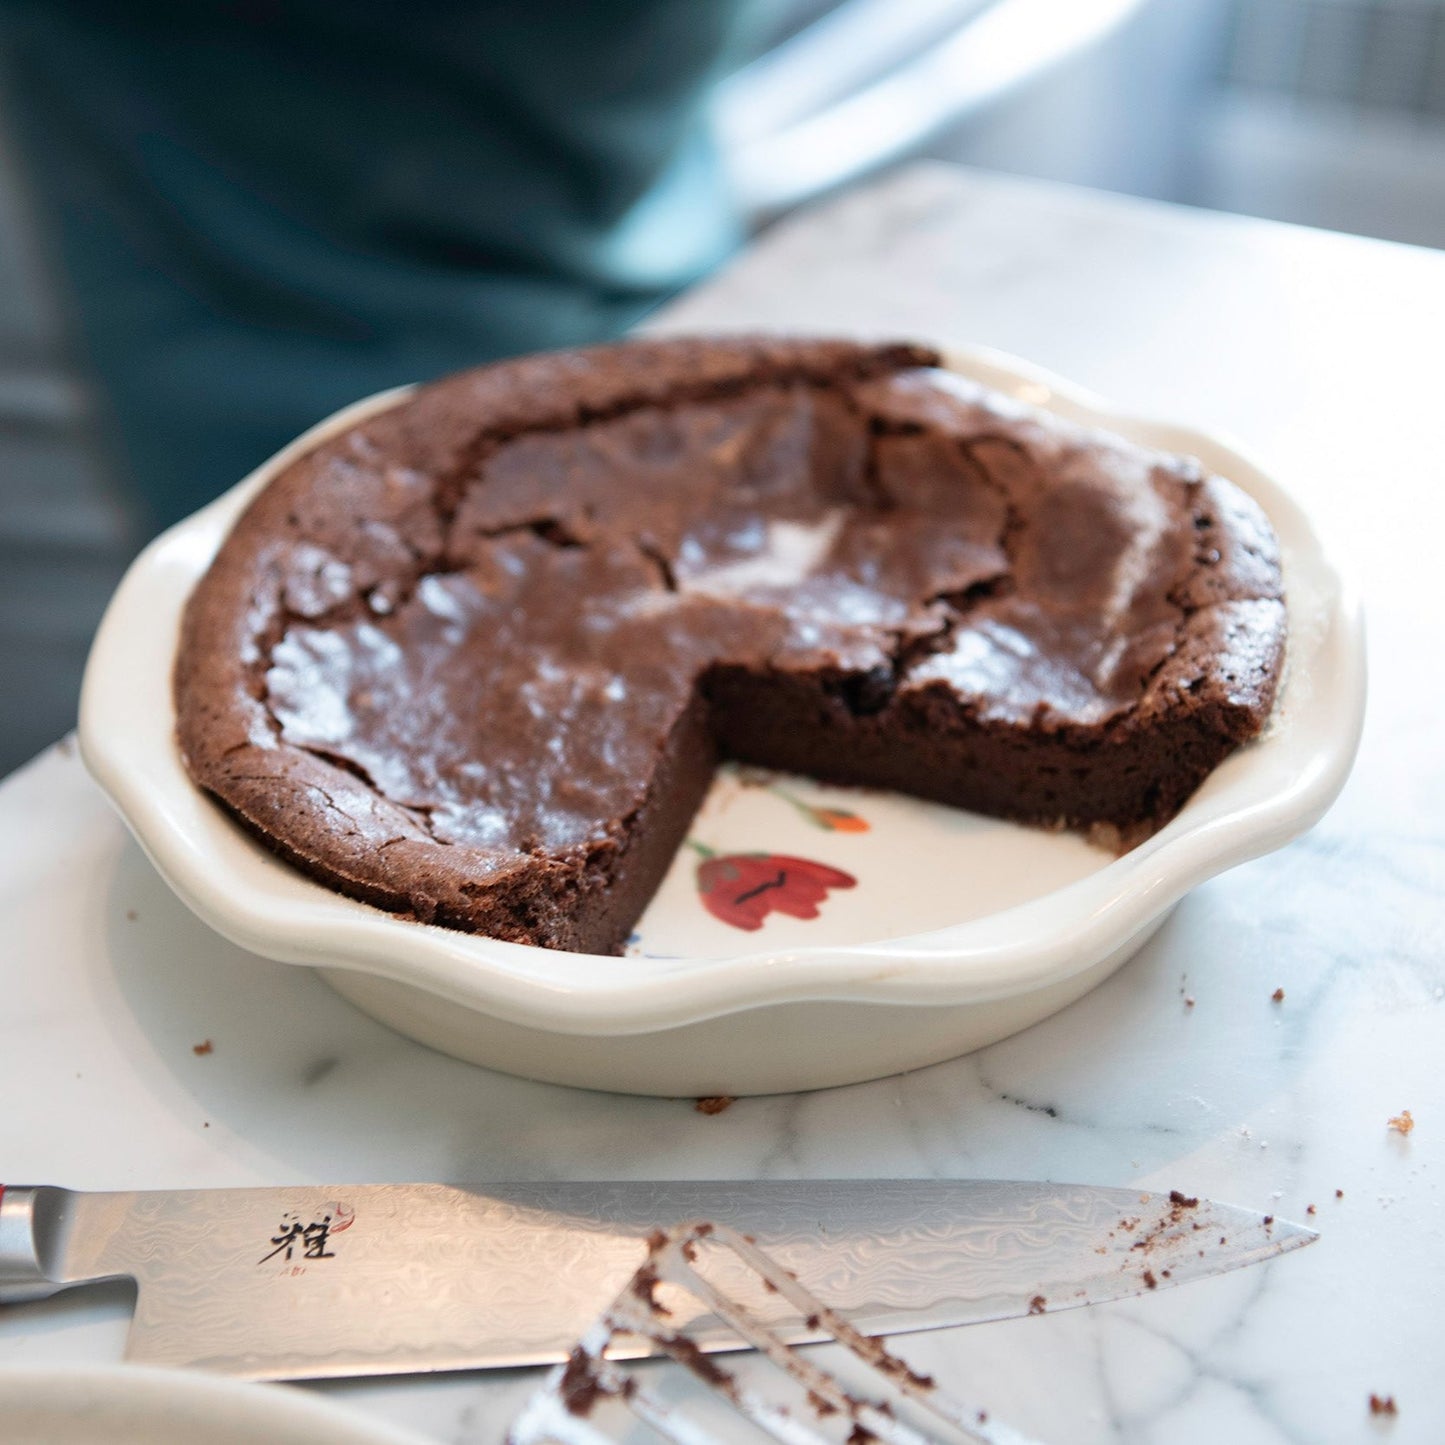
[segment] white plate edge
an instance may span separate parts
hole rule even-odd
[[[1132,435],[1168,432],[1170,449],[1224,453],[1257,486],[1291,514],[1310,561],[1335,583],[1330,624],[1346,666],[1332,678],[1332,702],[1337,714],[1331,747],[1315,749],[1291,789],[1256,799],[1205,826],[1191,825],[1190,806],[1153,840],[1091,877],[1014,909],[933,933],[848,948],[818,947],[687,961],[685,965],[557,953],[406,922],[333,893],[275,862],[306,893],[311,908],[260,893],[249,904],[214,883],[215,857],[179,838],[164,795],[149,794],[133,772],[126,741],[103,723],[116,686],[134,684],[135,673],[120,667],[124,625],[136,622],[140,591],[154,582],[158,559],[189,543],[202,567],[242,507],[275,471],[322,440],[401,399],[411,388],[399,388],[354,404],[317,425],[217,500],[152,543],[126,574],[97,635],[81,695],[81,755],[160,871],[194,911],[235,942],[271,958],[311,966],[354,968],[425,989],[513,1023],[555,1032],[614,1035],[647,1032],[769,1004],[834,999],[896,1005],[973,1003],[1029,991],[1069,976],[1126,941],[1199,882],[1304,832],[1328,808],[1349,774],[1363,720],[1364,656],[1359,604],[1301,509],[1270,475],[1218,435],[1123,413],[1032,364],[984,348],[952,348],[948,364],[1005,390],[1046,388],[1057,409],[1088,423]],[[180,799],[206,811],[229,845],[261,851],[190,784],[171,740],[173,714],[162,720]],[[185,596],[172,598],[176,621]],[[163,692],[169,702],[169,662]]]

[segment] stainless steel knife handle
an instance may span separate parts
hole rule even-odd
[[[69,1190],[47,1186],[0,1186],[0,1303],[13,1303],[43,1298],[82,1280],[67,1278],[61,1264],[74,1194]]]

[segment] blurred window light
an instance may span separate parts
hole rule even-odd
[[[922,149],[934,137],[1104,37],[1139,7],[1144,0],[846,0],[732,76],[717,92],[714,115],[733,190],[745,212],[756,217],[785,210]]]
[[[1233,85],[1318,100],[1330,100],[1409,112],[1445,115],[1445,0],[1235,0],[1224,78]]]
[[[1437,247],[1445,244],[1445,0],[1230,0],[1231,28],[1220,71],[1218,88],[1201,136],[1198,200],[1204,205]]]

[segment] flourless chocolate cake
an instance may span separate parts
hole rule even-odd
[[[810,339],[651,340],[522,359],[446,378],[321,445],[280,472],[244,513],[188,604],[176,673],[180,745],[193,776],[269,847],[341,892],[420,920],[554,948],[616,952],[657,887],[722,757],[907,793],[1034,824],[1105,827],[1136,837],[1166,822],[1225,755],[1261,729],[1274,698],[1286,633],[1277,543],[1256,504],[1197,465],[1031,411],[947,372],[925,348]]]

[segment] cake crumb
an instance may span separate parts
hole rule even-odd
[[[208,1038],[192,1046],[192,1050],[193,1054],[199,1057],[209,1055],[213,1052],[213,1041]]]
[[[720,1114],[736,1102],[735,1096],[727,1095],[717,1095],[700,1097],[695,1100],[694,1107],[697,1112],[710,1116]]]
[[[1028,1314],[1031,1316],[1045,1314],[1047,1302],[1043,1295],[1039,1294],[1031,1298],[1028,1305]]]
[[[1391,1117],[1387,1122],[1387,1127],[1397,1132],[1403,1136],[1408,1136],[1415,1127],[1415,1122],[1409,1109],[1403,1109],[1399,1115]]]
[[[1334,1192],[1334,1197],[1338,1200],[1344,1198],[1344,1192],[1342,1188],[1337,1188]]]
[[[1281,987],[1277,987],[1274,991],[1271,996],[1272,1001],[1276,1003],[1280,1003],[1284,1001],[1285,997],[1285,990]]]
[[[1372,1416],[1382,1416],[1393,1417],[1398,1415],[1398,1408],[1393,1395],[1382,1396],[1372,1392],[1369,1397],[1369,1411]]]
[[[133,909],[127,909],[125,916],[128,921],[137,921],[138,915],[137,910]]]
[[[1315,1204],[1311,1203],[1306,1206],[1306,1214],[1312,1216],[1317,1214],[1317,1208]]]
[[[1142,1277],[1143,1281],[1149,1290],[1155,1290],[1157,1287],[1157,1280],[1152,1270],[1144,1270]]]
[[[1192,995],[1185,995],[1183,1001],[1186,1009],[1193,1009],[1196,1004],[1196,998]]]

